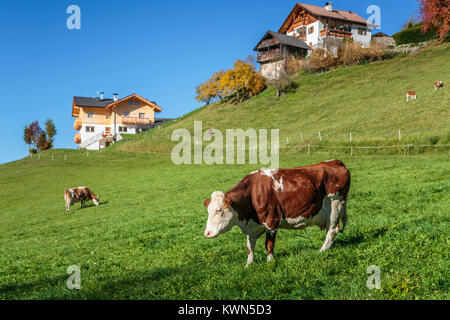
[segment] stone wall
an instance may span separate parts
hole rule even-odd
[[[268,80],[274,80],[279,78],[282,70],[284,70],[285,64],[285,60],[283,59],[284,60],[279,60],[261,64],[260,71],[262,76]]]

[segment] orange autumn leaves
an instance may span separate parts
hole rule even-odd
[[[197,101],[209,104],[217,99],[223,100],[225,98],[234,102],[241,102],[261,92],[265,87],[265,80],[252,64],[239,60],[234,63],[234,68],[224,71],[215,72],[210,79],[196,88],[196,97]]]

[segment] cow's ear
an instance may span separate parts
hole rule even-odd
[[[231,204],[231,200],[229,198],[225,197],[223,201],[224,205],[224,206],[226,209],[230,208]]]
[[[204,201],[204,205],[205,207],[209,207],[211,200],[212,199],[205,199]]]

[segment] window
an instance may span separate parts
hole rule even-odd
[[[136,100],[135,105],[139,105],[139,102],[137,101]]]
[[[93,113],[92,112],[88,112],[88,118],[93,118]]]
[[[314,26],[311,26],[308,30],[308,34],[312,34],[314,31]]]
[[[111,114],[109,113],[106,114],[106,119],[110,119],[111,118]]]
[[[139,113],[139,118],[141,118],[141,119],[145,118],[145,113]]]
[[[92,134],[95,130],[95,127],[89,126],[86,127],[86,132],[91,132]]]
[[[119,128],[119,132],[126,133],[127,131],[127,127],[120,126]]]
[[[363,28],[358,28],[358,34],[361,35],[365,35],[363,36],[367,35],[367,29]]]
[[[111,130],[111,128],[109,127],[105,127],[105,132],[106,134],[110,134]]]
[[[122,115],[125,117],[129,117],[130,115],[130,113],[126,112]]]
[[[129,104],[130,105],[132,105],[132,101],[130,99]]]

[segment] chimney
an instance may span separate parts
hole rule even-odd
[[[100,100],[104,100],[104,92],[101,92],[100,99]]]
[[[113,98],[114,102],[118,101],[118,93],[113,93]]]
[[[331,2],[327,2],[325,5],[325,9],[330,12],[332,12],[332,4]]]

